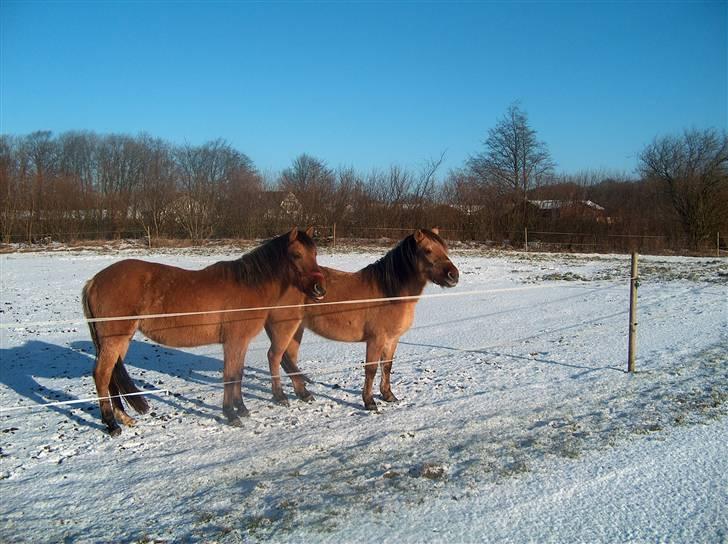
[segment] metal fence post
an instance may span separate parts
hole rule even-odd
[[[636,310],[637,300],[638,274],[638,255],[634,251],[631,256],[630,294],[629,325],[628,367],[627,371],[631,373],[635,372],[635,360],[636,352],[637,330]]]

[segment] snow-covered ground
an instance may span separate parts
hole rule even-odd
[[[41,408],[37,404],[94,397],[92,345],[85,325],[28,326],[30,322],[79,319],[81,286],[90,276],[117,259],[133,256],[193,268],[239,255],[234,249],[100,252],[83,251],[1,255],[0,323],[15,325],[0,330],[0,408],[29,407],[0,413],[0,541],[148,542],[153,541],[315,541],[442,542],[535,541],[570,542],[658,541],[717,542],[728,540],[728,420],[725,416],[728,396],[728,262],[715,259],[642,257],[638,307],[639,341],[636,375],[625,374],[628,318],[628,258],[623,256],[482,253],[468,248],[451,252],[462,274],[457,292],[523,287],[528,289],[421,300],[413,327],[402,339],[394,366],[393,389],[401,402],[381,405],[379,413],[364,412],[361,400],[363,345],[330,342],[306,333],[300,366],[313,377],[314,403],[295,401],[289,384],[291,407],[276,406],[271,399],[264,335],[256,338],[246,360],[245,397],[251,416],[240,429],[221,422],[221,346],[184,350],[162,347],[137,336],[127,358],[127,369],[140,387],[169,389],[173,394],[151,396],[152,411],[114,440],[102,431],[96,402]],[[357,270],[380,256],[384,250],[362,250],[334,253],[321,249],[319,262],[345,270]]]

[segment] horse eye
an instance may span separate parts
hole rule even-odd
[[[302,254],[295,252],[293,253],[292,254],[292,258],[295,259],[300,259],[304,256]]]
[[[424,250],[424,252],[427,256],[428,255],[432,254],[432,250],[428,248]]]

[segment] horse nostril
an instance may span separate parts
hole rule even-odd
[[[459,275],[457,272],[453,272],[452,270],[450,271],[448,271],[447,277],[451,282],[456,283],[458,280]]]
[[[326,290],[317,283],[313,285],[313,291],[315,295],[320,296],[324,296],[326,292]]]

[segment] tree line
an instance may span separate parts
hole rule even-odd
[[[0,237],[4,243],[124,237],[179,238],[261,238],[295,225],[336,226],[338,237],[400,237],[399,229],[438,225],[448,239],[522,243],[527,227],[544,241],[577,247],[586,240],[610,240],[608,250],[628,249],[636,244],[649,249],[694,249],[713,244],[718,230],[728,235],[728,138],[714,129],[690,130],[678,135],[657,138],[640,152],[637,176],[596,171],[560,175],[545,143],[539,140],[524,111],[514,103],[488,132],[481,151],[472,155],[461,167],[443,174],[440,169],[444,156],[426,161],[416,170],[393,165],[363,173],[352,168],[331,168],[322,160],[303,153],[277,175],[263,175],[249,157],[220,138],[200,145],[176,145],[148,135],[101,134],[74,131],[55,135],[45,130],[22,136],[0,135]]]

